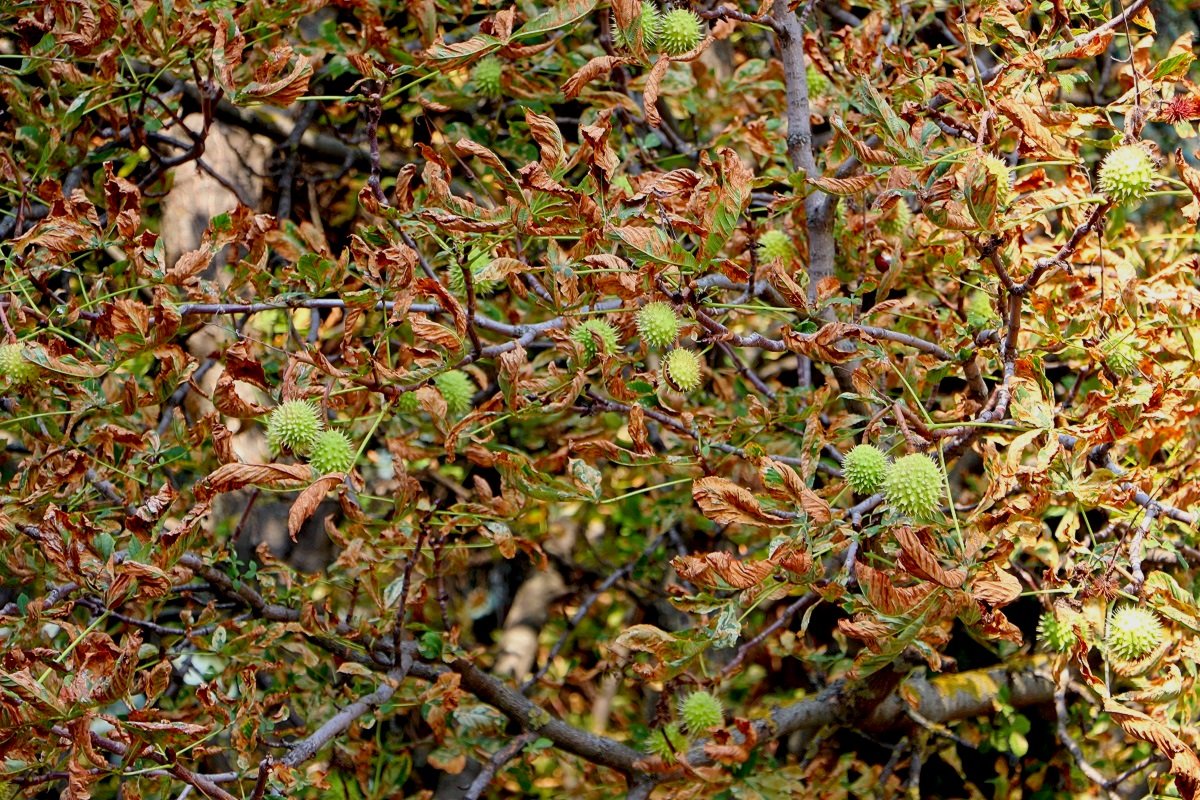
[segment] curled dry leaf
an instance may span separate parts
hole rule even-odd
[[[1017,599],[1021,592],[1021,584],[1015,576],[998,566],[993,562],[989,562],[976,576],[971,585],[971,592],[975,599],[995,607],[1007,605]]]
[[[300,494],[293,503],[288,513],[288,533],[294,543],[297,539],[297,535],[305,523],[316,510],[328,492],[342,483],[345,477],[343,473],[333,473],[322,477],[315,481]]]
[[[305,465],[269,464],[252,464],[233,463],[223,465],[197,484],[194,492],[197,499],[203,502],[217,495],[237,490],[249,485],[288,488],[311,481],[311,468]]]
[[[618,65],[628,63],[629,59],[622,57],[604,55],[595,57],[572,75],[564,84],[562,88],[564,96],[568,99],[574,99],[589,82],[603,75],[607,75]]]
[[[775,566],[771,561],[764,560],[752,561],[739,561],[727,552],[712,552],[700,556],[682,555],[672,560],[671,564],[683,579],[698,585],[713,587],[720,586],[720,581],[735,589],[746,589],[756,586],[773,573]]]
[[[965,581],[966,571],[962,568],[948,570],[943,567],[935,555],[928,549],[914,530],[907,526],[900,526],[895,533],[896,538],[901,547],[901,564],[913,575],[948,588],[960,588]]]
[[[1176,785],[1185,800],[1195,800],[1200,792],[1200,761],[1193,750],[1162,723],[1143,713],[1122,705],[1110,697],[1104,704],[1104,711],[1110,715],[1129,736],[1154,745],[1164,757],[1170,760],[1170,771],[1176,780]]]
[[[725,479],[717,477],[707,477],[696,481],[693,485],[693,496],[705,516],[720,524],[744,524],[766,526],[786,526],[794,524],[794,520],[777,512],[772,512],[764,509],[756,498],[747,490]]]
[[[652,127],[657,127],[662,123],[662,118],[656,106],[659,95],[661,81],[665,76],[672,60],[664,55],[657,60],[647,76],[643,97],[644,112],[647,123]]]

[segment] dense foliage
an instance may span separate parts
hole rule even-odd
[[[1104,797],[1200,795],[1197,546],[1200,171],[1189,164],[1200,92],[1192,82],[1194,13],[1175,0],[944,3],[849,0],[686,2],[567,0],[14,1],[0,10],[0,358],[3,495],[0,499],[0,780],[8,796],[261,798],[266,797]]]

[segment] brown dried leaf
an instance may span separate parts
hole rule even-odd
[[[662,123],[662,118],[656,106],[659,96],[661,81],[665,76],[671,63],[671,57],[664,55],[659,57],[651,70],[647,75],[643,95],[643,103],[646,122],[652,127],[657,127]]]
[[[808,182],[827,193],[839,196],[850,196],[866,191],[874,185],[876,179],[874,175],[865,174],[844,178],[809,177]]]
[[[197,500],[204,502],[219,494],[237,490],[248,485],[259,485],[271,487],[292,487],[296,485],[310,482],[312,478],[311,469],[306,465],[266,464],[249,464],[234,463],[223,465],[197,484],[194,491]]]
[[[564,83],[562,90],[566,99],[574,99],[588,83],[602,75],[608,75],[616,66],[629,62],[628,58],[604,55],[595,57],[577,71]]]
[[[902,549],[901,563],[910,573],[921,579],[931,581],[947,588],[960,588],[965,581],[966,571],[962,568],[948,570],[943,567],[936,557],[922,542],[917,534],[910,527],[902,526],[896,532],[896,538]]]
[[[938,588],[935,584],[926,582],[915,586],[902,587],[896,585],[894,573],[877,570],[861,561],[855,563],[855,572],[864,595],[870,604],[882,614],[889,616],[897,616],[907,613],[923,601]]]
[[[1193,750],[1162,723],[1143,713],[1127,707],[1110,698],[1104,702],[1104,711],[1110,715],[1129,736],[1153,744],[1170,762],[1170,772],[1175,778],[1176,785],[1184,800],[1195,800],[1200,792],[1200,761]]]
[[[239,395],[236,389],[236,381],[226,370],[220,374],[212,395],[212,401],[216,409],[226,416],[239,419],[250,419],[257,418],[269,412],[271,408],[246,400]]]
[[[718,551],[699,556],[681,555],[672,560],[671,564],[683,579],[704,586],[719,586],[717,577],[730,587],[738,589],[746,589],[756,586],[773,573],[775,565],[769,561],[739,561],[726,552]]]
[[[285,76],[273,81],[264,82],[256,81],[252,82],[233,95],[234,102],[241,104],[248,100],[283,107],[291,105],[300,97],[308,93],[309,82],[313,73],[312,63],[302,58],[297,60],[291,72]]]
[[[1027,142],[1052,158],[1059,159],[1069,158],[1070,154],[1062,145],[1059,137],[1045,127],[1042,122],[1023,98],[1004,97],[999,99],[996,104],[1000,111],[1012,121],[1014,125],[1022,131]]]
[[[297,535],[305,523],[317,509],[329,491],[342,483],[345,476],[341,473],[333,473],[320,478],[300,493],[290,508],[288,516],[288,530],[290,538],[294,543],[297,539]]]
[[[977,574],[971,585],[971,592],[975,599],[995,607],[1007,605],[1017,599],[1021,593],[1021,584],[1015,576],[998,566],[994,562],[990,562]]]
[[[693,497],[706,517],[720,524],[740,524],[775,526],[786,526],[794,524],[793,520],[776,512],[768,512],[749,491],[725,479],[718,477],[707,477],[695,481],[693,487]]]
[[[814,523],[823,524],[832,520],[831,508],[828,503],[811,489],[791,466],[765,458],[761,464],[764,486],[768,487],[768,492],[778,499],[788,499],[797,504],[810,518]],[[782,478],[782,487],[767,479],[767,473],[772,470]]]
[[[562,165],[565,159],[565,149],[563,137],[554,120],[526,108],[525,119],[530,128],[531,135],[539,147],[541,165],[547,172],[551,172]]]
[[[132,532],[140,537],[155,527],[177,497],[177,492],[170,482],[164,482],[158,492],[148,499],[131,514],[126,517],[125,526]]]

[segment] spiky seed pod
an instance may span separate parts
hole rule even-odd
[[[348,472],[353,468],[356,458],[356,452],[350,440],[341,431],[325,430],[318,434],[313,442],[309,456],[309,464],[317,475]]]
[[[473,287],[476,297],[487,297],[493,294],[499,289],[501,284],[496,281],[480,279],[480,275],[489,267],[490,261],[486,253],[480,253],[469,260],[468,267],[471,271]],[[454,294],[462,298],[466,298],[466,286],[463,271],[458,263],[451,263],[447,270],[448,283],[451,290]]]
[[[38,374],[38,367],[24,357],[22,345],[15,343],[0,345],[0,377],[4,378],[13,386],[20,386],[32,382]]]
[[[415,391],[409,391],[401,395],[397,402],[397,409],[400,413],[409,414],[417,412],[420,408],[419,399]]]
[[[878,225],[880,232],[889,237],[903,237],[909,233],[912,221],[912,212],[907,202],[902,199],[892,205],[879,220]]]
[[[971,294],[966,305],[966,317],[968,326],[973,329],[980,329],[988,327],[999,319],[992,307],[991,297],[986,293],[979,290]]]
[[[702,363],[700,358],[694,351],[683,348],[675,348],[670,351],[663,360],[662,373],[669,385],[677,391],[688,392],[699,386],[701,382],[702,372]]]
[[[629,30],[621,29],[617,22],[614,14],[612,26],[617,43],[622,47],[628,50],[635,50],[634,38],[640,33],[642,46],[647,50],[652,50],[656,44],[662,27],[662,15],[657,6],[652,0],[644,0],[641,5],[640,13]]]
[[[682,700],[679,707],[680,717],[683,721],[687,731],[691,735],[699,735],[713,728],[722,726],[724,722],[724,710],[721,701],[707,691],[698,691],[690,694]]]
[[[1008,205],[1013,195],[1013,184],[1011,171],[1005,161],[990,154],[985,154],[982,159],[982,166],[995,177],[997,187],[996,198],[997,206],[1002,208]]]
[[[465,372],[458,370],[453,370],[439,374],[433,379],[447,405],[448,412],[454,416],[460,416],[471,408],[471,402],[476,388],[474,383]]]
[[[1099,190],[1119,205],[1140,200],[1151,190],[1155,179],[1153,162],[1148,151],[1138,143],[1119,147],[1108,154],[1101,165],[1099,172]]]
[[[303,455],[307,453],[313,442],[325,425],[318,409],[313,403],[302,400],[289,400],[281,404],[272,411],[268,419],[267,437],[269,446],[276,452],[287,449],[298,455]]]
[[[1140,359],[1140,353],[1127,335],[1122,337],[1108,339],[1100,347],[1106,365],[1116,374],[1123,377],[1132,375],[1137,372]]]
[[[605,320],[597,319],[590,319],[577,326],[571,333],[572,339],[583,347],[586,362],[591,363],[600,352],[608,354],[616,353],[620,346],[619,335],[614,327]]]
[[[883,486],[884,493],[890,506],[901,514],[915,519],[930,518],[939,507],[943,494],[944,479],[941,469],[929,456],[922,454],[910,454],[895,461],[888,470]]]
[[[1105,642],[1108,653],[1117,659],[1128,662],[1137,661],[1149,655],[1159,644],[1163,636],[1163,627],[1157,615],[1151,611],[1134,605],[1125,605],[1110,614]]]
[[[1038,639],[1044,648],[1050,651],[1058,653],[1066,653],[1075,645],[1076,637],[1069,619],[1061,619],[1055,610],[1045,612],[1040,618],[1037,628]]]
[[[667,303],[659,301],[647,304],[637,313],[636,322],[639,333],[648,346],[661,348],[673,343],[678,335],[679,327],[679,320],[673,308]]]
[[[688,52],[697,47],[702,38],[702,22],[694,13],[686,9],[674,9],[663,14],[660,36],[660,50],[668,55],[677,56]]]
[[[860,444],[849,451],[844,458],[842,467],[844,477],[856,493],[862,495],[870,495],[877,492],[885,479],[888,469],[888,460],[884,453],[871,444]]]
[[[472,79],[475,85],[484,96],[491,98],[498,98],[502,93],[502,81],[503,65],[497,57],[488,56],[477,63],[472,71]]]
[[[791,239],[785,232],[773,229],[765,232],[759,237],[758,242],[759,260],[765,263],[771,263],[775,261],[786,261],[791,259],[795,252]]]
[[[688,739],[676,724],[670,724],[661,729],[652,731],[645,744],[645,750],[652,755],[659,757],[662,761],[670,763],[675,760],[676,754],[685,753],[689,744]]]
[[[831,85],[829,80],[811,63],[806,67],[806,76],[808,88],[808,95],[810,99],[817,99],[826,95]]]

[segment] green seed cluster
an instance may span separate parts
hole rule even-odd
[[[662,52],[668,55],[677,56],[688,52],[698,46],[702,38],[703,25],[699,17],[689,10],[683,9],[674,9],[663,15],[660,35],[659,39]]]
[[[1134,605],[1126,605],[1110,614],[1105,642],[1109,654],[1122,661],[1137,661],[1146,657],[1159,645],[1163,636],[1163,627],[1156,614],[1149,610]]]
[[[1125,204],[1141,200],[1151,189],[1155,180],[1154,166],[1149,153],[1145,148],[1136,143],[1119,147],[1108,154],[1103,161],[1099,171],[1099,189],[1117,204]]]
[[[491,98],[498,98],[502,93],[502,85],[501,80],[504,67],[498,58],[490,56],[483,59],[476,64],[472,72],[472,79],[479,91],[484,95]]]
[[[672,307],[667,303],[659,301],[647,304],[637,313],[636,322],[639,333],[648,346],[659,348],[672,344],[678,336],[679,328],[679,319]]]
[[[1055,611],[1051,610],[1041,614],[1037,628],[1038,640],[1046,650],[1058,653],[1066,653],[1075,645],[1076,637],[1069,620],[1061,619]]]
[[[913,217],[911,209],[906,201],[901,199],[885,212],[878,222],[879,230],[885,235],[891,237],[903,237],[909,233]]]
[[[659,730],[652,731],[645,745],[646,751],[668,763],[674,761],[677,754],[686,753],[689,745],[688,737],[681,731],[678,725],[672,723]]]
[[[434,382],[446,403],[448,411],[452,416],[460,416],[465,413],[471,408],[475,387],[474,383],[466,373],[459,370],[453,370],[438,375],[434,378]]]
[[[759,257],[762,262],[767,263],[778,261],[789,261],[794,255],[794,247],[790,237],[782,231],[773,229],[765,232],[759,237],[758,243]]]
[[[356,456],[355,450],[350,440],[340,431],[324,430],[315,437],[309,456],[309,464],[318,475],[348,472],[353,468]]]
[[[613,354],[620,348],[619,336],[615,328],[605,320],[597,319],[589,319],[581,324],[572,331],[571,336],[574,341],[581,345],[584,351],[585,361],[589,363],[594,360],[599,353]]]
[[[24,357],[22,345],[14,343],[0,345],[0,377],[6,378],[11,386],[20,386],[32,382],[38,374],[38,367]]]
[[[502,284],[498,281],[486,280],[480,278],[491,263],[487,252],[479,251],[468,261],[468,268],[471,272],[473,286],[476,297],[487,297],[496,293]],[[462,298],[466,298],[466,286],[462,268],[456,263],[451,263],[447,271],[448,283],[451,290],[454,294]]]
[[[622,29],[617,23],[614,14],[612,27],[618,44],[625,49],[632,50],[637,49],[635,39],[640,35],[642,47],[651,51],[657,44],[662,25],[662,15],[657,6],[652,0],[643,0],[640,12],[630,29]]]
[[[722,726],[724,722],[724,710],[721,701],[707,691],[698,691],[690,694],[681,701],[679,708],[680,716],[689,734],[694,735],[702,734],[713,728]]]
[[[876,493],[883,484],[889,467],[889,463],[885,454],[876,447],[869,444],[860,444],[848,452],[844,458],[842,467],[844,477],[856,493],[862,495],[870,495]]]
[[[325,425],[318,408],[312,403],[302,400],[287,400],[272,411],[268,419],[267,440],[271,451],[277,453],[286,449],[298,455],[305,455]]]
[[[1117,375],[1125,377],[1135,374],[1138,370],[1140,354],[1130,337],[1123,337],[1106,340],[1100,347],[1106,365]]]
[[[663,360],[662,373],[669,385],[676,390],[682,392],[688,392],[698,387],[701,383],[702,371],[702,363],[700,358],[694,351],[683,348],[675,348],[670,351]]]
[[[889,505],[900,514],[916,519],[929,519],[938,510],[943,496],[944,477],[940,468],[929,456],[922,454],[910,454],[895,461],[889,469],[883,483],[883,490]]]

